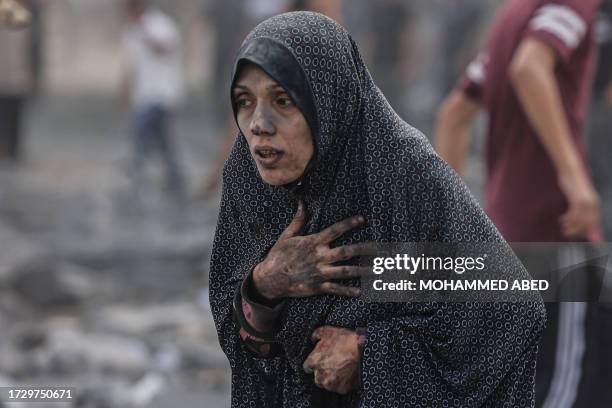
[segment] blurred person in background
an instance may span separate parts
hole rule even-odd
[[[32,17],[30,12],[23,4],[16,0],[0,0],[0,28],[24,28],[31,24]]]
[[[227,0],[223,1],[213,0],[203,1],[202,9],[201,24],[209,26],[214,37],[213,48],[213,60],[208,62],[212,67],[213,82],[212,89],[214,101],[225,101],[227,97],[227,89],[230,79],[228,73],[232,69],[233,59],[239,48],[245,33],[243,29],[237,28],[246,26],[245,0]],[[230,103],[216,103],[212,106],[214,110],[214,118],[217,125],[225,125],[226,117],[231,117]]]
[[[220,130],[221,139],[217,149],[218,153],[207,174],[201,182],[196,195],[203,198],[209,199],[215,196],[218,192],[221,179],[221,173],[225,160],[231,149],[235,135],[238,129],[231,114],[230,104],[227,100],[227,91],[230,79],[229,73],[233,64],[234,57],[237,53],[246,31],[237,27],[248,27],[248,17],[245,11],[245,0],[230,0],[224,1],[208,0],[204,2],[201,23],[212,26],[214,34],[212,99],[214,102],[211,107],[216,128]]]
[[[406,55],[411,55],[410,28],[414,15],[411,5],[399,0],[384,0],[370,3],[369,10],[371,18],[371,38],[370,51],[372,74],[378,85],[392,106],[401,114],[404,112],[402,96],[406,82],[405,77],[403,60]]]
[[[31,13],[20,3],[10,0],[0,0],[0,20],[2,24],[0,28],[0,160],[18,160],[21,155],[21,150],[23,127],[23,118],[26,101],[33,91],[35,86],[35,71],[33,53],[33,40],[32,29],[28,26],[31,22]]]
[[[244,3],[244,7],[248,21],[247,31],[269,17],[285,11],[291,0],[246,0]]]
[[[160,10],[152,6],[148,0],[125,0],[125,7],[128,23],[123,33],[122,42],[124,73],[122,84],[122,97],[124,108],[130,107],[132,118],[132,133],[133,153],[131,169],[136,188],[139,188],[143,181],[145,160],[153,153],[157,153],[162,159],[166,169],[166,189],[170,192],[181,195],[184,191],[185,183],[183,172],[178,161],[172,129],[172,121],[174,112],[183,97],[183,84],[181,60],[181,37],[176,23],[167,15]]]
[[[342,8],[343,3],[342,0],[294,0],[287,11],[311,11],[320,13],[329,17],[340,23],[343,21]]]
[[[602,238],[600,223],[600,201],[593,185],[586,157],[586,146],[583,131],[594,72],[597,51],[594,39],[594,22],[599,1],[592,0],[507,0],[497,14],[491,30],[486,48],[468,67],[464,78],[443,104],[438,115],[436,135],[436,150],[460,175],[469,146],[472,123],[479,111],[484,108],[489,116],[486,156],[487,179],[485,189],[486,210],[505,238],[511,242],[600,242]],[[587,336],[587,322],[595,327],[601,317],[597,304],[589,305],[583,302],[547,303],[550,324],[544,333],[538,358],[536,389],[537,401],[542,407],[611,407],[610,385],[599,373],[606,372],[605,360],[596,357],[599,335]],[[557,252],[549,254],[551,264],[572,256],[563,246]],[[581,260],[569,259],[574,265]]]
[[[442,13],[443,33],[444,39],[443,43],[444,53],[447,59],[447,63],[443,64],[443,69],[444,93],[448,92],[454,87],[456,79],[460,74],[469,61],[475,50],[476,44],[475,38],[480,34],[480,24],[485,13],[486,9],[481,0],[457,0],[450,2],[444,1],[438,6]]]
[[[596,27],[596,37],[599,47],[599,59],[593,89],[593,99],[591,109],[589,132],[589,149],[592,160],[594,182],[599,191],[604,204],[610,202],[612,197],[612,164],[609,159],[612,152],[612,0],[603,0],[599,12]],[[603,208],[602,213],[605,237],[607,241],[612,240],[612,210]]]
[[[38,95],[42,82],[42,77],[43,73],[45,56],[44,51],[44,30],[45,28],[43,19],[45,3],[41,0],[22,0],[22,2],[27,8],[31,17],[30,18],[31,41],[30,48],[30,56],[33,79],[33,93]]]

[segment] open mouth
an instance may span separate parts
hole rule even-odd
[[[258,162],[265,166],[272,166],[278,163],[284,154],[283,151],[271,148],[255,148],[255,154],[257,158]]]

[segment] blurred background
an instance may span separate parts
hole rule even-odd
[[[500,0],[367,1],[211,0],[161,0],[152,2],[173,20],[181,36],[176,41],[182,97],[167,135],[173,147],[173,164],[160,149],[134,175],[134,123],[138,120],[126,99],[126,62],[132,58],[125,34],[129,18],[124,0],[23,0],[31,12],[31,26],[20,30],[0,28],[0,307],[0,385],[71,385],[77,387],[76,407],[229,407],[229,367],[220,349],[209,308],[207,286],[208,265],[218,208],[219,172],[235,133],[229,109],[229,81],[233,59],[242,39],[255,24],[273,14],[292,9],[307,8],[324,12],[344,24],[358,43],[374,79],[400,116],[430,136],[438,106],[480,47],[488,23]],[[610,91],[612,24],[603,14],[597,30],[602,49],[589,134],[596,182],[601,193],[608,241],[612,226],[611,95]],[[478,131],[465,175],[475,195],[479,198],[483,174],[481,157],[482,131]],[[172,166],[180,170],[180,183],[169,185],[164,176]]]

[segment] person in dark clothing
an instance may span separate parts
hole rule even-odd
[[[372,65],[372,75],[390,103],[401,116],[405,111],[402,100],[407,76],[402,67],[402,60],[406,58],[405,54],[410,52],[410,48],[415,48],[405,38],[411,38],[410,33],[411,22],[415,19],[413,8],[409,3],[398,0],[385,0],[370,3],[371,23],[372,53],[371,57]]]
[[[612,150],[612,139],[610,135],[612,131],[612,122],[611,118],[612,112],[612,0],[604,0],[601,4],[594,30],[596,39],[599,46],[599,55],[593,87],[593,95],[590,108],[590,119],[588,135],[589,155],[591,159],[593,171],[593,180],[601,197],[601,203],[609,203],[612,196],[612,170],[609,155]],[[612,238],[612,211],[606,211],[602,209],[602,220],[605,240],[609,242]]]
[[[0,161],[7,160],[19,160],[22,156],[21,151],[23,127],[23,119],[26,102],[34,89],[34,75],[35,68],[32,56],[32,14],[21,3],[9,0],[1,0],[0,5],[0,141]]]
[[[397,116],[372,80],[352,38],[338,23],[318,13],[297,12],[278,15],[258,25],[243,42],[233,73],[232,96],[234,115],[240,131],[224,168],[221,207],[213,247],[209,282],[211,307],[221,345],[232,367],[232,407],[410,407],[433,406],[472,407],[529,407],[534,405],[534,378],[538,339],[546,319],[540,295],[517,303],[479,302],[366,303],[360,296],[359,279],[365,272],[357,259],[371,253],[373,243],[432,242],[469,242],[494,243],[502,248],[498,273],[527,274],[463,183],[436,154],[424,136]]]

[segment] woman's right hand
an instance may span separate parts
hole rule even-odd
[[[330,248],[329,244],[345,233],[364,224],[366,220],[361,216],[350,217],[331,226],[318,233],[306,236],[297,236],[306,221],[306,212],[303,202],[300,201],[294,219],[281,235],[264,260],[256,266],[253,272],[253,280],[255,288],[264,298],[271,301],[286,297],[304,297],[322,294],[329,294],[345,296],[359,296],[360,288],[345,286],[330,281],[337,279],[349,279],[367,275],[369,268],[349,265],[335,266],[334,263],[351,259],[358,256],[375,254],[375,247],[371,242]]]

